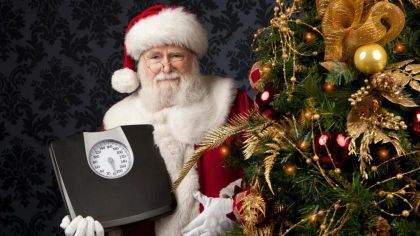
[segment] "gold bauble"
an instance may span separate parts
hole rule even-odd
[[[267,64],[263,65],[262,69],[262,73],[264,77],[265,76],[268,75],[271,71],[272,69],[270,64]]]
[[[308,109],[304,110],[302,113],[303,117],[307,120],[311,120],[313,115],[312,111]]]
[[[387,63],[387,54],[385,50],[381,45],[374,43],[362,46],[357,49],[354,55],[354,63],[357,69],[361,72],[368,74],[373,74],[382,71],[385,67]]]

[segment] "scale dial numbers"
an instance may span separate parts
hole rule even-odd
[[[110,139],[106,139],[108,140],[103,140],[95,144],[90,150],[88,159],[89,165],[93,172],[100,176],[104,178],[110,179],[114,179],[119,178],[125,175],[129,172],[133,165],[133,158],[130,152],[126,146],[122,143],[118,141]]]

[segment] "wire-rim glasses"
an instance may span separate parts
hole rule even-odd
[[[160,72],[164,69],[165,66],[169,66],[170,65],[176,69],[177,69],[182,66],[185,62],[188,55],[188,52],[172,52],[167,55],[168,60],[167,64],[163,62],[165,56],[159,53],[150,55],[145,55],[145,59],[147,67],[154,73],[156,74]]]

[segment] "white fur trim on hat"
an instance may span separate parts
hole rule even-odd
[[[138,78],[136,72],[128,68],[124,68],[118,70],[113,73],[111,81],[112,85],[112,88],[121,93],[130,93],[134,91],[138,88],[140,83]]]
[[[127,52],[133,59],[137,60],[144,51],[156,46],[171,45],[183,46],[195,52],[198,56],[200,58],[205,55],[208,47],[208,43],[207,34],[205,30],[194,15],[185,11],[182,7],[165,9],[155,15],[149,16],[135,23],[126,35],[125,42]]]

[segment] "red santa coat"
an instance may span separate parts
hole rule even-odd
[[[241,113],[248,111],[251,105],[249,98],[245,92],[237,89],[232,79],[211,77],[203,77],[204,84],[208,92],[197,102],[188,106],[167,108],[161,111],[151,112],[143,103],[148,101],[135,92],[110,108],[104,116],[104,129],[110,129],[121,125],[142,124],[151,124],[155,127],[154,136],[155,143],[160,147],[160,151],[167,167],[169,175],[173,181],[177,178],[185,162],[189,160],[194,150],[194,146],[200,142],[205,133],[223,125],[229,118]],[[159,236],[174,235],[181,235],[181,230],[199,214],[198,203],[193,197],[193,193],[198,190],[210,197],[219,197],[220,191],[230,183],[241,176],[240,171],[224,168],[222,163],[224,159],[219,148],[207,151],[200,159],[196,169],[192,169],[180,185],[175,194],[178,206],[173,214],[156,221],[155,226],[155,232],[153,232],[153,225],[149,223],[136,224],[128,227],[128,235],[155,235]]]

